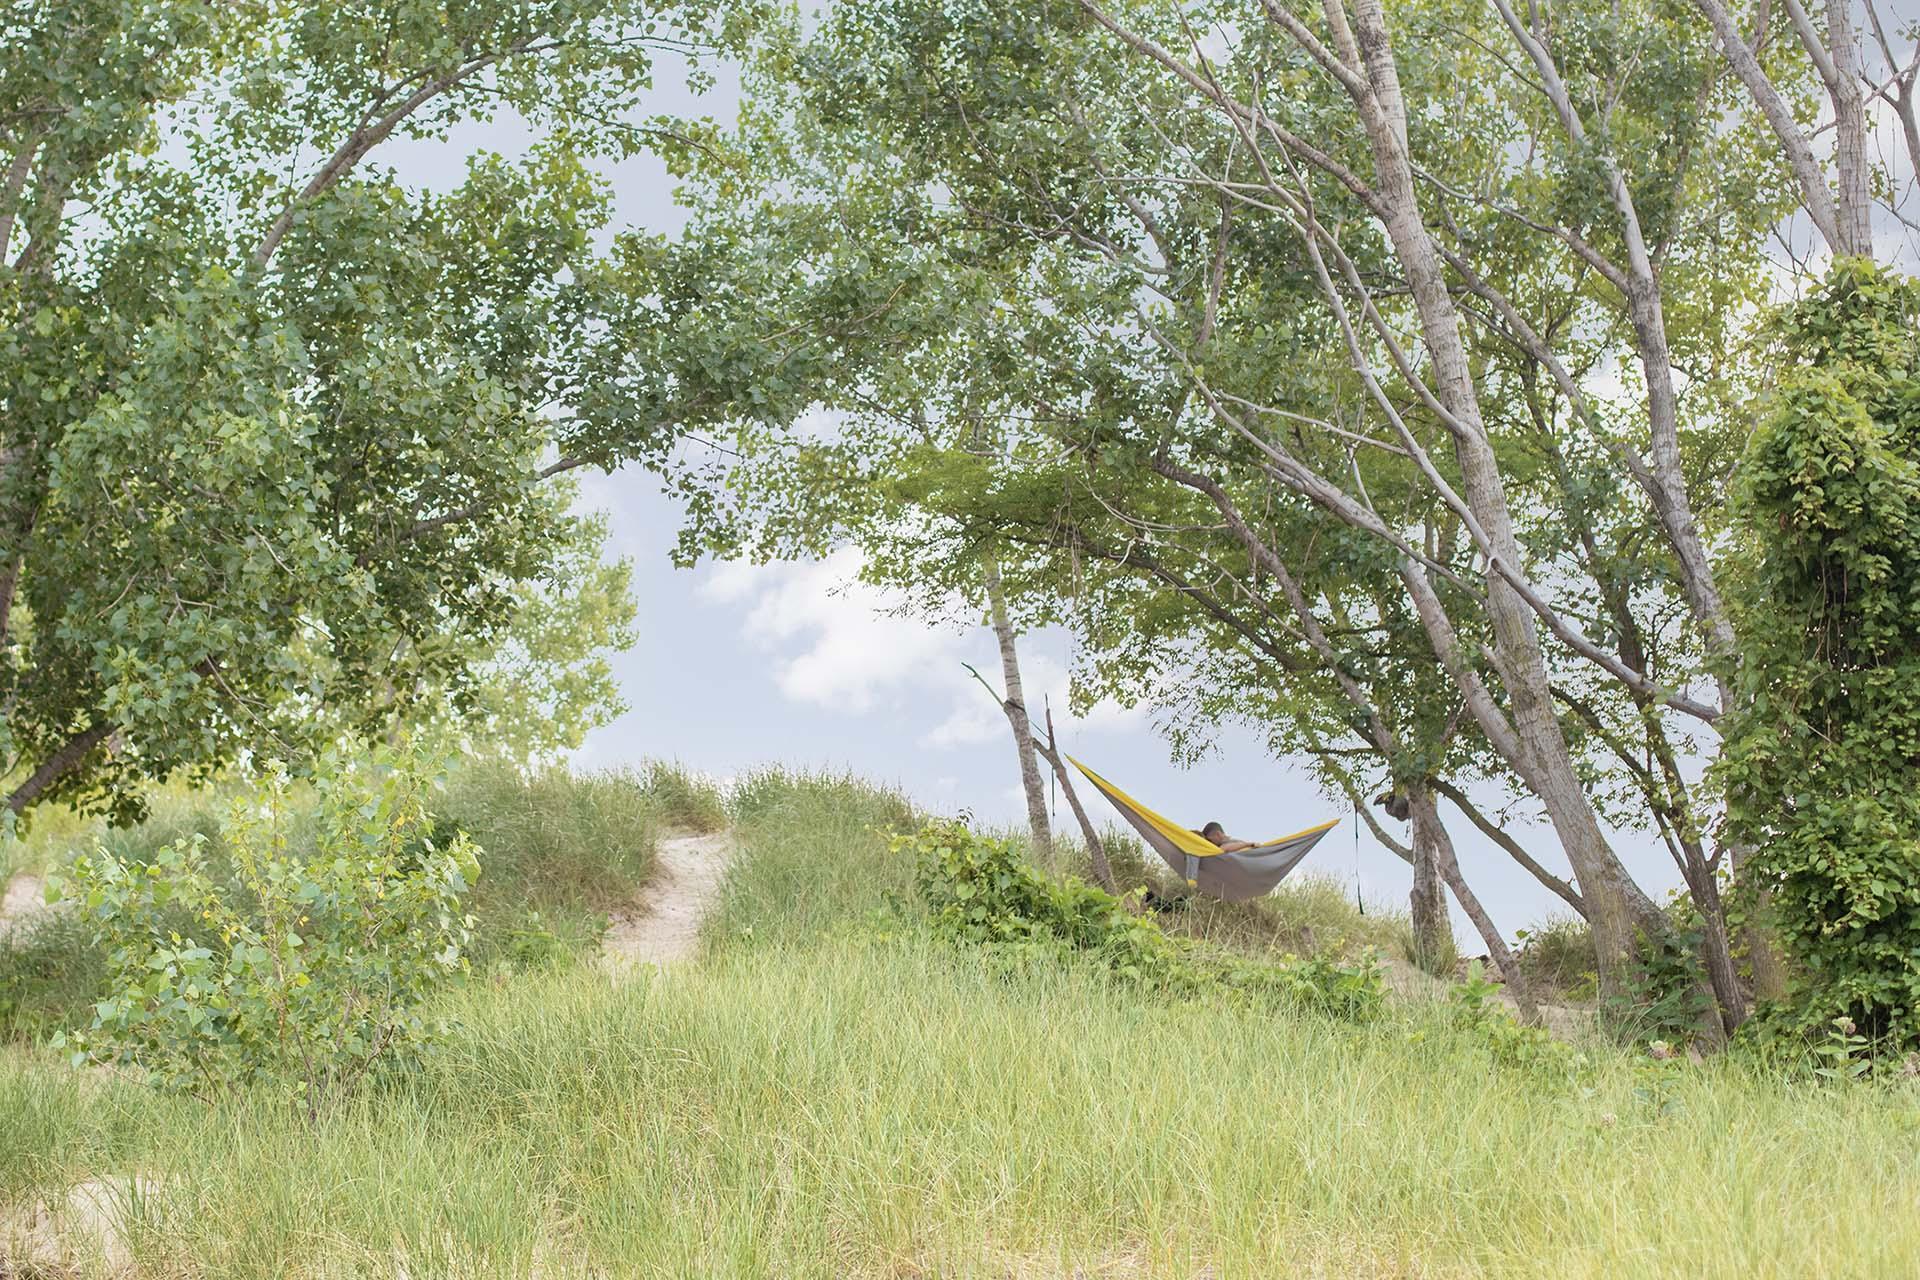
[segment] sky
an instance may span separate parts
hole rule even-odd
[[[583,480],[583,501],[610,517],[609,553],[632,561],[639,639],[612,663],[628,711],[590,736],[573,763],[590,770],[669,759],[724,781],[768,764],[849,772],[899,788],[926,809],[1011,829],[1026,821],[1011,736],[998,706],[965,669],[969,662],[998,683],[998,656],[990,632],[982,625],[933,625],[899,614],[896,600],[857,580],[858,552],[848,548],[820,562],[752,565],[722,562],[679,571],[669,561],[681,513],[644,471],[628,469]],[[1218,819],[1235,835],[1255,839],[1341,819],[1306,864],[1311,871],[1335,877],[1373,906],[1404,906],[1410,878],[1406,865],[1372,838],[1349,810],[1322,795],[1304,761],[1271,758],[1262,742],[1246,730],[1223,726],[1213,753],[1189,769],[1176,764],[1146,711],[1102,705],[1078,721],[1066,715],[1070,638],[1051,630],[1022,637],[1020,648],[1030,708],[1051,704],[1066,748],[1160,811],[1192,826]],[[1448,825],[1469,880],[1508,936],[1567,908],[1456,815]],[[389,155],[407,179],[425,186],[453,185],[476,148],[515,155],[532,141],[527,129],[508,122],[430,142],[394,142]],[[662,165],[641,155],[610,169],[617,225],[676,233],[687,221]],[[731,119],[739,101],[738,80],[722,66],[714,89],[695,99],[676,67],[662,66],[652,109]],[[1681,883],[1665,847],[1648,831],[1614,831],[1615,845],[1640,883],[1658,898]],[[1564,875],[1567,869],[1548,826],[1515,813],[1507,827],[1540,861]],[[1456,907],[1454,928],[1471,955],[1482,948]],[[1056,829],[1071,828],[1071,813],[1055,794]],[[1105,822],[1102,800],[1083,787],[1083,801]]]

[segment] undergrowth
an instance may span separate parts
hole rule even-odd
[[[1009,841],[976,834],[959,822],[933,821],[911,834],[896,834],[888,844],[892,855],[911,857],[918,893],[937,937],[976,949],[998,966],[1017,967],[1065,961],[1088,961],[1119,979],[1149,989],[1191,997],[1276,999],[1357,1021],[1377,1016],[1385,1001],[1379,968],[1369,954],[1350,964],[1326,957],[1259,959],[1169,936],[1155,921],[1140,913],[1137,898],[1119,898],[1074,877],[1056,878],[1038,871]]]
[[[642,769],[577,774],[558,768],[527,776],[505,766],[476,766],[454,773],[428,803],[435,823],[447,836],[465,835],[482,849],[482,874],[466,900],[475,922],[468,954],[475,971],[486,973],[565,964],[596,946],[612,909],[631,900],[648,873],[657,836],[666,828],[715,829],[727,820],[719,788],[674,764],[653,764]],[[219,845],[221,818],[239,788],[227,784],[195,793],[168,787],[153,795],[147,820],[130,828],[113,828],[54,809],[39,813],[25,839],[7,844],[9,861],[18,868],[57,872],[77,855],[98,850],[132,866],[150,866],[163,848],[199,837],[207,843],[206,873],[217,888],[238,891],[241,877]],[[95,1001],[106,979],[106,960],[84,923],[68,912],[53,912],[0,951],[0,1042],[35,1043],[72,1024],[75,1012]],[[308,790],[295,786],[287,801],[290,841],[311,840],[314,808]]]
[[[1389,1008],[1361,1021],[1230,989],[1227,980],[1174,989],[1123,975],[1097,956],[1209,950],[1068,889],[1035,888],[990,850],[967,849],[968,866],[996,878],[1048,935],[1091,945],[1035,948],[1044,960],[982,961],[1001,941],[956,941],[930,923],[912,858],[887,856],[885,834],[922,825],[901,797],[845,778],[764,772],[732,797],[740,846],[705,956],[662,979],[612,983],[586,966],[544,966],[452,991],[441,1006],[455,1026],[440,1051],[304,1125],[272,1093],[246,1090],[211,1107],[72,1073],[21,1051],[0,1058],[0,1220],[85,1178],[139,1170],[156,1189],[129,1222],[135,1274],[213,1280],[247,1277],[654,1275],[837,1277],[1194,1276],[1614,1277],[1906,1276],[1920,1252],[1919,1085],[1817,1088],[1742,1056],[1569,1051],[1510,1023],[1477,973],[1445,1004]],[[1850,1078],[1862,1045],[1836,1027],[1830,1079]]]

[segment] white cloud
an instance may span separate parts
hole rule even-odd
[[[1036,731],[1044,734],[1044,708],[1053,707],[1057,727],[1064,731],[1068,724],[1084,732],[1120,732],[1138,728],[1148,723],[1144,711],[1104,701],[1092,708],[1085,719],[1075,720],[1067,712],[1070,678],[1065,664],[1039,649],[1030,638],[1021,656],[1022,680],[1028,709]],[[978,684],[961,672],[966,688],[957,691],[947,718],[922,738],[923,745],[938,747],[969,745],[1000,738],[1008,732],[1003,712]],[[990,668],[982,667],[983,674],[999,675],[997,652]]]
[[[1000,738],[1008,732],[1002,711],[962,666],[970,662],[998,686],[999,656],[988,632],[932,625],[898,611],[899,596],[857,580],[863,557],[847,547],[818,562],[755,565],[726,563],[715,566],[699,590],[703,600],[743,610],[743,634],[771,657],[776,687],[791,701],[860,714],[882,709],[934,713],[944,704],[947,714],[919,738],[922,746],[940,749],[977,745]],[[1028,703],[1037,723],[1043,706],[1052,704],[1061,729],[1104,732],[1132,729],[1146,723],[1144,713],[1102,703],[1083,721],[1071,722],[1065,713],[1069,679],[1064,662],[1043,649],[1058,636],[1025,637],[1021,657]]]
[[[887,695],[897,695],[935,680],[940,669],[956,667],[965,644],[962,637],[893,612],[899,601],[887,592],[856,580],[862,559],[856,550],[844,549],[819,562],[718,566],[701,589],[702,596],[717,603],[745,606],[744,634],[774,657],[776,684],[789,700],[863,713],[876,709]]]

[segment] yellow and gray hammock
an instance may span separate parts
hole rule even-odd
[[[1226,853],[1200,835],[1177,824],[1136,801],[1077,760],[1071,761],[1102,793],[1173,871],[1201,892],[1229,901],[1241,901],[1267,894],[1299,864],[1318,841],[1337,824],[1338,819],[1283,837],[1262,842],[1248,849]]]

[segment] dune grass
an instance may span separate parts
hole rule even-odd
[[[900,798],[843,779],[761,774],[733,798],[742,846],[703,959],[664,975],[616,982],[582,965],[469,984],[450,1001],[462,1028],[437,1056],[399,1072],[310,1129],[264,1094],[215,1108],[159,1099],[131,1085],[78,1079],[42,1059],[0,1055],[0,1205],[21,1206],[90,1175],[139,1171],[156,1180],[132,1232],[139,1274],[158,1277],[515,1276],[1049,1277],[1082,1276],[1732,1277],[1912,1275],[1920,1244],[1920,1093],[1909,1087],[1814,1088],[1767,1077],[1731,1059],[1695,1066],[1600,1054],[1576,1072],[1502,1063],[1481,1039],[1426,1012],[1359,1024],[1144,994],[1070,966],[1004,975],[913,930],[908,868],[883,853],[879,832],[913,818]]]
[[[575,775],[556,768],[526,779],[504,766],[476,766],[453,775],[432,806],[442,834],[463,829],[481,846],[483,873],[467,900],[476,922],[469,958],[477,970],[562,963],[596,945],[611,909],[632,899],[648,872],[657,835],[666,827],[712,831],[726,822],[722,796],[714,785],[673,764],[657,763],[640,770]],[[65,1024],[95,996],[105,967],[83,921],[57,912],[12,947],[0,947],[0,1042],[36,1042]],[[218,832],[232,792],[223,787],[196,794],[168,787],[155,796],[146,822],[119,830],[57,810],[38,816],[28,838],[5,846],[16,869],[53,872],[76,853],[102,845],[131,862],[146,863],[163,845],[197,833],[209,836],[214,874],[231,878],[218,855]]]

